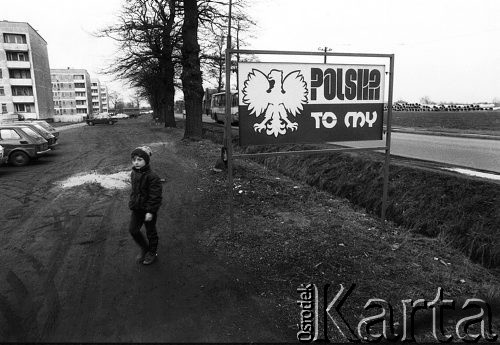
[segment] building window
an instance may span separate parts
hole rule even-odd
[[[87,114],[87,110],[85,109],[77,109],[77,114]]]
[[[74,86],[76,88],[85,88],[85,83],[75,83]]]
[[[3,140],[7,140],[11,139],[12,140],[21,139],[21,138],[17,132],[15,130],[11,129],[0,129],[0,138]]]
[[[27,52],[26,52],[7,51],[6,52],[7,61],[29,61],[29,56]]]
[[[15,96],[33,96],[33,90],[31,86],[12,86],[12,95]]]
[[[7,113],[7,105],[3,103],[1,105],[1,110],[2,114]]]
[[[4,87],[2,86],[0,86],[0,96],[5,96]]]
[[[2,70],[0,67],[0,79],[4,78],[2,76]]]
[[[9,69],[9,74],[10,78],[15,79],[31,79],[30,69]]]
[[[84,100],[76,100],[76,105],[86,105],[86,101]]]
[[[18,34],[4,33],[3,35],[4,41],[4,43],[10,43],[25,44],[27,43],[26,39],[26,35],[22,34]]]
[[[33,103],[14,103],[14,107],[16,112],[26,112],[30,113],[31,112],[35,112],[35,108]]]
[[[86,96],[85,92],[77,92],[75,93],[76,97],[86,97]]]
[[[73,78],[75,80],[84,80],[84,76],[82,75],[74,75]]]

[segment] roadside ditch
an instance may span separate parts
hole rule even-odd
[[[411,230],[412,232],[433,238],[440,237],[448,244],[458,249],[472,260],[488,268],[498,268],[500,264],[500,184],[482,179],[415,167],[409,163],[391,159],[386,219]],[[380,216],[382,204],[383,166],[383,155],[375,153],[356,153],[351,152],[316,155],[291,155],[262,158],[248,158],[292,178],[305,182],[337,196],[345,198],[354,204],[364,208],[369,213],[375,216]],[[236,145],[237,137],[233,141],[235,152],[247,153],[320,149],[322,145],[289,145],[241,148]],[[205,127],[203,136],[217,143],[222,143],[222,131],[213,127]]]

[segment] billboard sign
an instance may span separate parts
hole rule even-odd
[[[239,63],[239,129],[240,145],[263,145],[293,143],[313,143],[343,141],[378,140],[382,139],[384,99],[385,65],[345,64],[272,63]]]

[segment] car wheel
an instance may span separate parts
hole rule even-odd
[[[23,166],[28,164],[30,160],[30,158],[25,152],[21,151],[16,151],[12,153],[11,153],[9,157],[9,163],[14,166]]]
[[[107,122],[111,125],[115,124],[114,123],[114,122],[110,120],[110,121]]]
[[[91,126],[92,126],[95,124],[91,121],[87,123]]]

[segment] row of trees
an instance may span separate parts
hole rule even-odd
[[[218,90],[222,88],[225,62],[224,55],[225,46],[223,42],[227,34],[228,11],[229,5],[226,0],[126,0],[118,17],[118,23],[101,30],[98,36],[111,38],[119,42],[119,51],[112,66],[109,67],[108,72],[125,80],[138,89],[142,97],[148,100],[155,115],[164,120],[166,127],[175,127],[174,106],[175,89],[183,89],[186,115],[185,138],[200,139],[202,134],[202,124],[201,117],[202,111],[203,87],[202,70],[206,77],[218,79]],[[248,31],[253,24],[245,13],[245,0],[234,0],[232,18],[237,24],[237,34]]]

